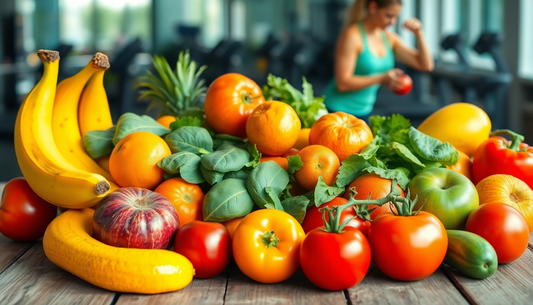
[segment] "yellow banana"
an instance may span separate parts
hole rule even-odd
[[[103,176],[108,180],[113,181],[111,175],[100,167],[87,153],[84,148],[78,122],[78,108],[83,89],[93,74],[99,71],[105,71],[109,66],[107,56],[101,53],[96,53],[89,63],[79,72],[75,75],[62,81],[58,84],[53,108],[52,121],[52,133],[57,147],[66,160],[76,167],[86,171],[96,173]]]
[[[58,73],[59,55],[57,51],[39,50],[38,55],[44,66],[43,76],[26,98],[20,108],[16,119],[14,140],[17,160],[24,176],[31,187],[39,196],[55,205],[66,208],[81,208],[93,206],[112,189],[112,186],[103,176],[78,169],[69,163],[62,155],[57,148],[52,135],[52,113]]]
[[[186,257],[173,251],[157,249],[140,249],[113,247],[100,242],[92,237],[93,230],[92,221],[94,212],[91,208],[82,210],[69,210],[60,215],[50,223],[43,237],[43,248],[48,259],[58,266],[96,286],[114,291],[132,293],[153,294],[179,290],[191,283],[195,272],[193,265]]]
[[[105,70],[101,70],[94,73],[82,94],[80,101],[78,113],[80,131],[82,138],[88,131],[97,130],[107,130],[113,126],[112,118],[106,93],[103,82]]]

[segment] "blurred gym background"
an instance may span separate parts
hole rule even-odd
[[[180,51],[189,49],[193,60],[209,67],[202,75],[208,84],[218,76],[228,72],[242,73],[263,86],[269,73],[285,78],[300,90],[303,76],[313,85],[315,96],[319,96],[332,75],[335,45],[351,0],[0,0],[0,182],[20,175],[14,152],[13,129],[17,108],[42,74],[40,62],[34,53],[39,49],[54,49],[61,52],[60,79],[68,77],[80,70],[97,51],[105,53],[110,58],[111,68],[105,75],[105,84],[115,121],[122,112],[146,113],[147,102],[139,101],[135,86],[136,78],[151,68],[151,54],[164,55],[173,67]],[[396,27],[389,29],[399,33],[407,43],[415,46],[414,36],[400,26],[405,18],[416,17],[422,21],[426,38],[437,62],[432,73],[420,73],[401,66],[413,79],[413,90],[408,96],[397,96],[384,88],[379,91],[374,114],[385,115],[401,113],[417,125],[436,109],[453,102],[468,102],[482,107],[492,119],[493,128],[509,128],[526,136],[525,142],[533,142],[533,0],[404,0],[403,10]]]

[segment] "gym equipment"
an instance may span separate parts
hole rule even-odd
[[[451,103],[452,99],[450,95],[451,88],[457,90],[462,96],[464,102],[475,104],[479,104],[478,99],[482,101],[481,107],[485,110],[491,119],[494,129],[506,128],[507,124],[507,112],[506,101],[508,89],[512,80],[512,76],[509,71],[501,53],[500,48],[502,38],[499,33],[485,32],[482,33],[472,49],[479,54],[487,53],[491,55],[496,67],[495,71],[475,70],[470,67],[464,56],[461,42],[456,33],[453,38],[446,37],[443,42],[442,48],[448,47],[455,50],[459,57],[459,64],[446,64],[438,62],[435,67],[435,69],[431,74],[437,82],[439,89],[440,104],[445,105]]]
[[[114,96],[109,97],[112,114],[119,114],[134,111],[134,104],[137,99],[135,95],[134,84],[135,77],[137,76],[135,72],[137,69],[132,68],[136,55],[144,51],[144,47],[140,38],[136,38],[121,50],[111,59],[109,71],[118,77],[118,88]]]

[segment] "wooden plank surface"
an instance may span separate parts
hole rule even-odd
[[[115,293],[96,287],[81,279],[65,271],[49,261],[46,257],[41,242],[38,242],[23,255],[12,265],[0,275],[0,303],[4,305],[11,304],[47,304],[51,303],[80,304],[111,304]]]
[[[440,269],[430,276],[420,281],[409,282],[397,281],[389,278],[379,271],[372,263],[365,278],[357,285],[348,290],[348,294],[351,304],[430,304],[434,305],[445,304],[468,304],[462,295],[454,286]]]
[[[210,279],[194,279],[191,284],[179,291],[162,294],[154,295],[122,294],[119,297],[116,303],[117,305],[124,304],[152,304],[156,305],[161,304],[205,304],[220,305],[224,304],[224,298],[227,280],[228,280],[228,269],[220,275]]]
[[[242,273],[235,264],[230,267],[225,300],[225,305],[249,304],[258,305],[267,304],[271,305],[278,304],[300,304],[304,305],[319,304],[347,304],[345,296],[342,291],[332,292],[325,291],[315,287],[305,276],[301,270],[284,282],[275,284],[264,284],[256,282]]]
[[[23,254],[31,248],[34,243],[33,242],[25,243],[21,243],[12,241],[0,233],[0,274],[7,268],[12,264]]]
[[[452,269],[447,266],[443,267],[450,278],[456,285],[458,289],[464,291],[473,304],[531,304],[533,297],[533,251],[528,248],[524,254],[514,262],[507,264],[499,265],[495,274],[488,278],[483,280],[477,280],[464,276],[457,271]]]

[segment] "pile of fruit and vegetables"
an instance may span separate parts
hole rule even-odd
[[[243,274],[260,283],[278,283],[291,277],[299,268],[314,285],[327,290],[348,289],[363,280],[372,261],[384,275],[399,281],[416,281],[428,277],[443,263],[475,279],[490,278],[500,264],[511,263],[525,253],[533,226],[533,150],[523,142],[523,137],[509,130],[492,130],[488,115],[476,105],[456,103],[444,107],[429,116],[417,129],[402,114],[370,117],[369,124],[348,113],[330,113],[305,79],[301,91],[279,77],[270,75],[263,89],[244,75],[233,73],[221,75],[207,87],[201,75],[205,67],[198,67],[187,52],[181,53],[174,69],[163,57],[153,57],[154,70],[139,79],[140,99],[152,101],[148,109],[159,109],[158,117],[124,113],[113,123],[102,78],[109,65],[106,55],[98,52],[79,73],[57,84],[59,53],[42,49],[38,54],[44,65],[44,74],[20,107],[15,127],[16,156],[24,178],[11,179],[5,187],[0,214],[0,233],[16,241],[31,241],[42,237],[45,254],[52,263],[97,286],[114,291],[151,294],[177,290],[186,286],[194,279],[218,276],[233,259]]]

